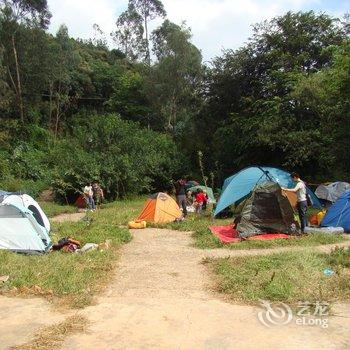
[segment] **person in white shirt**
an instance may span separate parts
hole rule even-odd
[[[300,179],[300,175],[299,174],[294,172],[294,173],[290,174],[294,182],[296,182],[296,186],[292,189],[284,188],[281,190],[296,193],[297,197],[297,206],[301,227],[301,233],[304,233],[305,228],[308,224],[307,215],[307,210],[308,206],[307,201],[307,189],[305,183]]]
[[[84,196],[87,204],[87,208],[91,210],[92,211],[94,211],[96,208],[93,196],[93,191],[91,183],[87,183],[83,190]]]

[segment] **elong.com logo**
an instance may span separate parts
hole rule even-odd
[[[270,328],[274,326],[281,326],[289,324],[294,320],[294,323],[299,326],[318,326],[324,328],[328,328],[329,304],[330,303],[317,301],[318,302],[313,303],[306,301],[300,301],[298,304],[298,312],[294,315],[291,307],[288,305],[282,302],[274,304],[266,300],[259,300],[264,310],[258,311],[258,319],[263,325]]]

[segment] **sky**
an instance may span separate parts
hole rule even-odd
[[[193,36],[192,41],[202,52],[204,61],[209,61],[215,57],[220,55],[223,49],[237,49],[243,45],[252,33],[252,25],[266,19],[270,19],[277,15],[281,15],[289,11],[299,11],[312,10],[320,12],[325,12],[333,16],[340,17],[345,13],[350,12],[350,0],[163,0],[168,17],[172,21],[179,24],[183,21],[192,29]],[[128,0],[48,0],[49,7],[53,16],[51,20],[50,31],[55,34],[61,24],[66,24],[72,37],[86,39],[94,37],[93,24],[98,24],[113,47],[109,34],[115,29],[115,22],[120,13],[126,9]],[[154,21],[151,26],[155,27],[161,23]]]

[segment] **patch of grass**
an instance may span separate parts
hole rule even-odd
[[[73,206],[67,205],[62,205],[52,202],[39,202],[39,204],[42,209],[46,215],[50,218],[56,216],[60,214],[70,213],[74,213],[77,212],[77,208]]]
[[[213,270],[217,278],[217,287],[218,291],[227,295],[234,301],[256,302],[260,299],[275,301],[282,301],[294,304],[300,300],[313,302],[318,301],[326,301],[330,302],[338,300],[346,301],[350,300],[350,249],[339,248],[328,254],[324,253],[316,253],[310,250],[299,252],[289,252],[263,256],[249,257],[241,257],[221,259],[210,259],[205,261]],[[324,276],[323,270],[330,267],[335,273],[331,276]]]
[[[210,226],[216,226],[227,225],[232,223],[233,219],[214,219],[211,214],[208,212],[200,216],[191,213],[187,216],[185,220],[180,222],[174,222],[164,225],[148,224],[148,226],[160,228],[166,228],[174,230],[183,231],[188,231],[193,232],[193,236],[195,239],[195,246],[202,249],[213,248],[219,248],[224,246],[217,237],[212,234],[209,229]]]
[[[80,254],[76,253],[66,253],[62,251],[51,252],[47,254],[38,256],[26,256],[0,250],[0,275],[9,275],[10,279],[0,287],[0,292],[18,294],[36,294],[46,296],[68,306],[77,308],[86,306],[91,303],[93,297],[108,281],[115,266],[120,245],[130,241],[131,237],[129,231],[121,226],[130,219],[134,218],[140,209],[139,200],[118,202],[109,205],[104,209],[88,215],[84,220],[77,222],[52,223],[52,230],[51,235],[54,242],[63,237],[69,236],[80,241],[83,245],[90,242],[103,245],[101,249]]]
[[[195,247],[202,249],[207,249],[222,248],[238,250],[271,248],[287,246],[312,246],[338,243],[346,241],[346,238],[340,235],[333,235],[324,233],[304,235],[300,237],[293,236],[289,239],[278,239],[261,241],[253,240],[243,241],[239,243],[223,244],[217,237],[213,235],[209,229],[210,226],[219,226],[231,224],[234,219],[215,219],[209,214],[198,216],[191,214],[182,222],[176,222],[164,225],[153,225],[151,226],[162,228],[166,227],[174,230],[187,231],[192,231],[195,242]]]
[[[34,339],[24,344],[17,346],[11,348],[11,350],[44,350],[59,349],[67,336],[77,333],[85,331],[88,324],[88,320],[84,316],[78,315],[68,317],[65,321],[46,327],[38,332],[35,336]]]

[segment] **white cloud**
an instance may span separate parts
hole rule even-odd
[[[243,45],[252,33],[252,25],[290,10],[300,10],[306,3],[314,3],[314,0],[281,0],[277,1],[257,0],[219,0],[215,1],[211,0],[163,0],[171,20],[178,22],[185,20],[192,29],[193,35],[193,41],[202,51],[204,59],[208,60],[221,53],[222,49],[237,48]]]
[[[59,26],[64,23],[68,26],[69,32],[72,37],[88,38],[92,38],[94,34],[93,25],[96,23],[104,30],[107,35],[113,30],[116,19],[123,9],[128,1],[94,0],[48,0],[49,8],[53,16],[51,22],[50,30],[53,34],[58,30]]]
[[[179,23],[184,19],[192,29],[193,41],[202,51],[205,60],[208,60],[221,53],[222,48],[237,48],[244,44],[251,34],[251,25],[284,13],[289,10],[299,11],[303,9],[322,8],[323,0],[163,0],[169,19],[174,22]],[[50,30],[55,34],[60,24],[64,23],[68,26],[71,37],[92,38],[94,34],[92,27],[94,23],[98,24],[108,37],[114,29],[116,18],[127,7],[127,0],[48,0],[49,6],[53,16]]]

